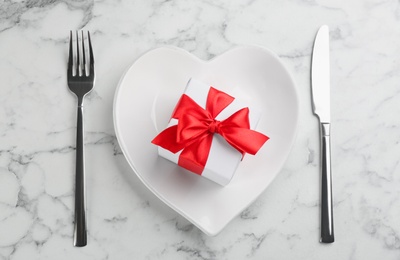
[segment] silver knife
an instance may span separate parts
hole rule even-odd
[[[322,162],[321,209],[321,243],[334,243],[332,196],[331,158],[330,153],[330,77],[329,54],[329,29],[327,25],[320,26],[320,28],[315,39],[312,57],[312,69],[311,73],[312,91],[312,101],[314,113],[319,119],[320,125],[320,133],[322,148]]]

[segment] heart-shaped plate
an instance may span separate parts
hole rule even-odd
[[[209,61],[204,61],[181,49],[163,47],[148,52],[134,62],[121,79],[115,95],[114,104],[114,122],[116,134],[123,153],[133,170],[144,184],[159,198],[190,221],[208,235],[216,235],[236,216],[252,203],[267,187],[281,169],[289,153],[295,137],[298,119],[298,99],[294,82],[276,54],[264,48],[247,46],[235,48]],[[233,179],[227,186],[223,187],[197,175],[189,172],[158,156],[157,147],[150,142],[157,134],[165,128],[175,105],[182,94],[188,81],[192,76],[246,102],[255,104],[263,113],[256,130],[268,135],[270,139],[255,156],[247,155],[240,164]]]

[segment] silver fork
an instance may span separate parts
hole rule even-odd
[[[75,212],[74,235],[74,246],[81,247],[85,246],[87,243],[87,238],[85,208],[85,180],[84,157],[84,142],[83,119],[83,102],[85,95],[89,93],[92,89],[95,81],[94,60],[89,31],[87,36],[89,48],[88,50],[85,49],[84,38],[84,34],[82,30],[81,40],[76,30],[76,51],[75,55],[76,59],[74,58],[72,30],[70,32],[69,56],[67,74],[67,79],[69,88],[77,97],[78,102],[77,111],[77,124],[76,157],[76,175],[75,198]],[[82,55],[82,60],[80,59],[80,55]],[[88,51],[89,57],[86,56]],[[79,40],[81,43],[81,49],[80,46]]]

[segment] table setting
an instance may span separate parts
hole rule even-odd
[[[400,231],[397,219],[400,214],[399,161],[400,120],[399,67],[398,29],[400,4],[395,1],[195,1],[10,1],[0,2],[0,67],[1,88],[0,127],[0,259],[398,259],[400,255]]]

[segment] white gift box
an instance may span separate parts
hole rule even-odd
[[[207,162],[201,176],[221,185],[226,186],[231,180],[242,158],[242,154],[226,142],[224,138],[218,134],[214,134]],[[254,130],[261,116],[260,110],[256,108],[251,104],[247,104],[234,97],[235,99],[223,110],[218,115],[215,119],[221,121],[227,118],[242,108],[249,107],[249,115],[250,129]],[[191,98],[201,107],[205,110],[209,90],[211,86],[195,79],[190,79],[185,89],[184,93]],[[175,154],[159,146],[158,147],[158,151],[159,155],[177,164],[182,151],[177,152]],[[178,120],[172,117],[167,127],[169,127],[178,124]]]

